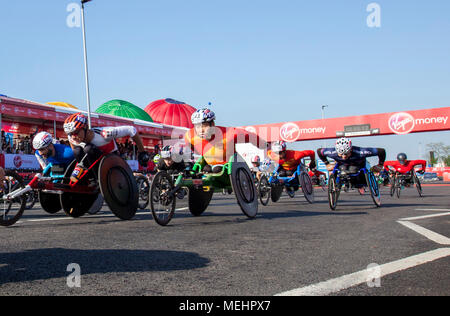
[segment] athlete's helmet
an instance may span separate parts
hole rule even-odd
[[[404,153],[399,153],[397,156],[397,160],[402,164],[404,164],[405,163],[407,159],[407,155]]]
[[[75,132],[81,129],[83,129],[87,127],[87,117],[84,115],[80,113],[76,113],[76,114],[71,115],[65,120],[64,125],[64,130],[66,134],[70,134]]]
[[[256,155],[252,157],[251,162],[254,163],[260,163],[260,161],[261,161],[259,156],[257,155]]]
[[[278,141],[274,143],[273,143],[271,147],[272,151],[276,153],[279,153],[285,151],[287,147],[285,142],[283,141]]]
[[[347,154],[351,151],[352,147],[352,142],[350,139],[346,138],[341,138],[336,141],[336,143],[335,148],[338,154],[342,155]]]
[[[167,145],[169,146],[166,146],[162,149],[160,154],[161,158],[165,159],[170,158],[172,157],[173,151],[173,146]]]
[[[205,108],[204,109],[200,109],[194,112],[191,117],[191,120],[194,125],[203,123],[207,122],[211,122],[215,120],[215,113],[209,109]]]
[[[48,147],[53,141],[53,139],[50,133],[43,131],[45,132],[40,132],[34,137],[33,142],[33,148],[36,150],[40,150]]]

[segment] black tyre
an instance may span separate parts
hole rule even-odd
[[[167,172],[163,171],[157,173],[152,182],[150,189],[150,207],[152,212],[153,218],[160,226],[165,226],[169,223],[173,216],[175,211],[176,203],[176,196],[170,196],[168,193],[174,188],[172,178]]]
[[[74,218],[78,218],[86,214],[92,206],[96,200],[99,193],[98,192],[91,194],[84,194],[68,192],[64,192],[63,194],[59,195],[60,205],[65,213],[69,216]],[[70,177],[77,163],[75,160],[69,165],[70,166],[66,169],[62,183],[67,184],[70,182]],[[87,185],[87,176],[80,180],[80,182],[76,185]],[[48,197],[53,202],[54,197]],[[58,197],[58,195],[53,194],[53,195]],[[56,204],[54,208],[56,211]]]
[[[277,184],[271,186],[271,199],[274,203],[278,202],[282,195],[284,186]]]
[[[201,188],[197,189],[193,187],[192,187],[188,189],[189,193],[188,194],[188,202],[189,210],[193,216],[199,216],[203,214],[203,213],[207,208],[208,207],[213,195],[213,190],[206,192]]]
[[[381,196],[378,183],[373,173],[369,171],[365,176],[366,178],[367,185],[371,194],[374,204],[378,207],[382,206],[381,205]]]
[[[44,211],[50,214],[54,214],[60,211],[62,208],[60,200],[60,196],[57,194],[47,193],[40,191],[38,193],[40,205]]]
[[[99,176],[98,181],[100,185],[101,192],[105,201],[114,215],[120,219],[125,220],[129,220],[133,218],[137,211],[139,200],[139,192],[135,178],[128,164],[119,156],[115,154],[109,154],[102,159],[99,166]]]
[[[258,209],[258,195],[253,178],[250,170],[248,166],[244,161],[244,160],[237,155],[235,155],[231,167],[231,171],[230,178],[233,189],[238,203],[243,213],[249,218],[253,218],[257,215]]]
[[[136,180],[139,192],[139,200],[138,205],[139,209],[143,210],[144,209],[148,206],[149,202],[150,187],[150,183],[146,176],[139,176],[135,178],[137,179]]]
[[[299,176],[299,181],[304,195],[306,199],[310,204],[314,203],[314,190],[311,178],[308,173],[304,172],[301,172]]]
[[[264,175],[262,175],[259,181],[259,186],[258,184],[259,192],[259,198],[262,205],[267,206],[269,202],[271,194],[271,187],[266,176]]]
[[[400,198],[401,194],[402,186],[400,182],[400,180],[397,176],[396,181],[396,194],[397,198]]]
[[[22,177],[15,172],[11,170],[6,170],[4,180],[0,184],[2,186],[0,194],[0,226],[10,226],[16,223],[21,217],[25,209],[26,203],[26,196],[24,195],[11,200],[4,200],[3,198],[5,195],[25,187]]]
[[[393,197],[395,193],[396,189],[396,177],[397,176],[393,175],[389,178],[390,188],[390,196]]]
[[[421,198],[423,195],[423,193],[421,184],[420,180],[417,175],[415,171],[414,172],[413,174],[414,178],[414,182],[419,195]]]
[[[328,185],[328,198],[330,209],[334,210],[336,209],[340,191],[340,185],[337,184],[336,177],[334,174],[331,174],[329,178]]]

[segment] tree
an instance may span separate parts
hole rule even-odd
[[[427,150],[433,152],[436,161],[430,161],[431,165],[439,162],[440,161],[444,162],[447,166],[450,166],[450,146],[446,146],[443,142],[439,142],[437,143],[430,143],[426,145]]]

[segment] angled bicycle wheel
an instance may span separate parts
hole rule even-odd
[[[150,187],[150,207],[152,212],[153,218],[160,226],[165,226],[169,223],[173,216],[175,211],[176,203],[176,195],[170,196],[169,192],[174,188],[172,178],[167,172],[161,171],[156,174],[154,178]]]
[[[339,196],[339,191],[340,191],[339,187],[337,183],[336,176],[332,173],[329,178],[328,185],[328,198],[330,209],[334,210],[336,209]]]
[[[314,203],[314,189],[313,187],[311,178],[308,173],[304,172],[301,172],[299,176],[299,181],[304,195],[306,199],[310,204]]]
[[[365,174],[367,185],[368,186],[374,203],[377,207],[381,207],[381,196],[378,183],[373,173],[369,171],[369,172]]]
[[[259,181],[259,186],[258,184],[259,192],[259,198],[262,205],[267,206],[269,202],[270,198],[271,191],[271,187],[266,176],[264,175],[262,175]]]
[[[422,186],[420,180],[417,175],[415,171],[414,172],[414,182],[419,195],[421,198],[423,195]]]
[[[25,187],[22,177],[15,172],[11,170],[6,170],[4,180],[0,184],[2,186],[0,194],[0,226],[10,226],[16,223],[22,216],[26,206],[26,196],[24,195],[11,200],[4,199],[5,195],[12,192]]]

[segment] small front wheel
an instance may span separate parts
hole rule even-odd
[[[271,194],[271,187],[267,178],[265,175],[262,175],[259,181],[259,186],[258,184],[259,192],[259,198],[262,205],[267,206],[269,202]]]
[[[330,175],[328,183],[328,197],[330,209],[335,210],[337,205],[338,200],[340,191],[340,185],[339,187],[337,183],[336,176],[334,175]]]
[[[0,184],[0,203],[1,201],[0,210],[0,226],[10,226],[16,223],[21,217],[25,209],[27,200],[26,195],[23,195],[11,200],[3,199],[6,195],[15,191],[19,189],[23,189],[25,186],[22,178],[15,172],[10,170],[6,170],[4,180]]]
[[[156,222],[161,226],[165,226],[169,223],[173,216],[175,211],[176,201],[176,196],[173,194],[171,194],[172,189],[174,188],[172,178],[167,172],[161,171],[155,175],[150,188],[150,204],[153,217]]]

